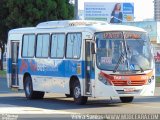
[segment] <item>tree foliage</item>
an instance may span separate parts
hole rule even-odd
[[[59,20],[72,19],[73,17],[73,9],[74,11],[73,5],[69,4],[69,1],[67,0],[7,0],[7,6],[9,11],[9,15],[7,17],[6,21],[6,25],[10,28],[20,27],[29,26],[33,26],[41,22],[46,21],[55,20]]]
[[[2,50],[2,54],[4,51],[4,44],[8,43],[7,42],[7,35],[9,30],[12,29],[16,28],[25,27],[34,26],[41,22],[55,20],[60,20],[73,19],[74,15],[74,8],[73,4],[71,4],[70,5],[69,0],[0,0],[0,47]]]
[[[3,58],[3,54],[5,50],[5,45],[7,42],[7,37],[8,31],[9,29],[7,25],[6,27],[6,19],[8,15],[8,9],[6,5],[6,0],[0,0],[0,44],[1,54],[0,58],[1,56],[0,63],[0,69],[3,69],[3,60],[2,62]]]

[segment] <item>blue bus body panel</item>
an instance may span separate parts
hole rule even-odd
[[[80,78],[85,78],[85,61],[72,60],[68,60],[50,59],[45,59],[39,58],[37,59],[18,59],[18,74],[20,74],[22,75],[27,72],[31,74],[31,75],[42,76],[62,77],[71,77],[72,75],[76,75]],[[8,65],[7,73],[11,73],[12,72],[11,67],[11,59],[7,59]],[[93,70],[91,73],[91,79],[93,79],[95,78],[95,74]]]

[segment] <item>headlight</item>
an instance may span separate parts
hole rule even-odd
[[[107,79],[103,76],[99,74],[98,77],[99,80],[106,85],[110,85],[110,84]]]
[[[148,84],[151,84],[152,82],[152,80],[153,82],[155,77],[153,76],[148,79]]]

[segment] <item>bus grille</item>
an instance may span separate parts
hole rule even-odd
[[[141,86],[145,84],[146,84],[146,80],[112,80],[113,85],[116,86]]]

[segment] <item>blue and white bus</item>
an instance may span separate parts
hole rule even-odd
[[[76,104],[85,104],[88,97],[119,97],[122,102],[132,102],[134,96],[150,96],[154,95],[155,83],[155,68],[151,44],[148,35],[145,30],[135,27],[120,25],[113,25],[98,21],[72,20],[67,20],[65,21],[50,21],[41,23],[34,27],[21,28],[10,30],[8,34],[7,55],[7,75],[8,87],[13,88],[24,89],[26,97],[29,99],[38,99],[43,98],[46,92],[63,93],[67,96],[73,97]]]

